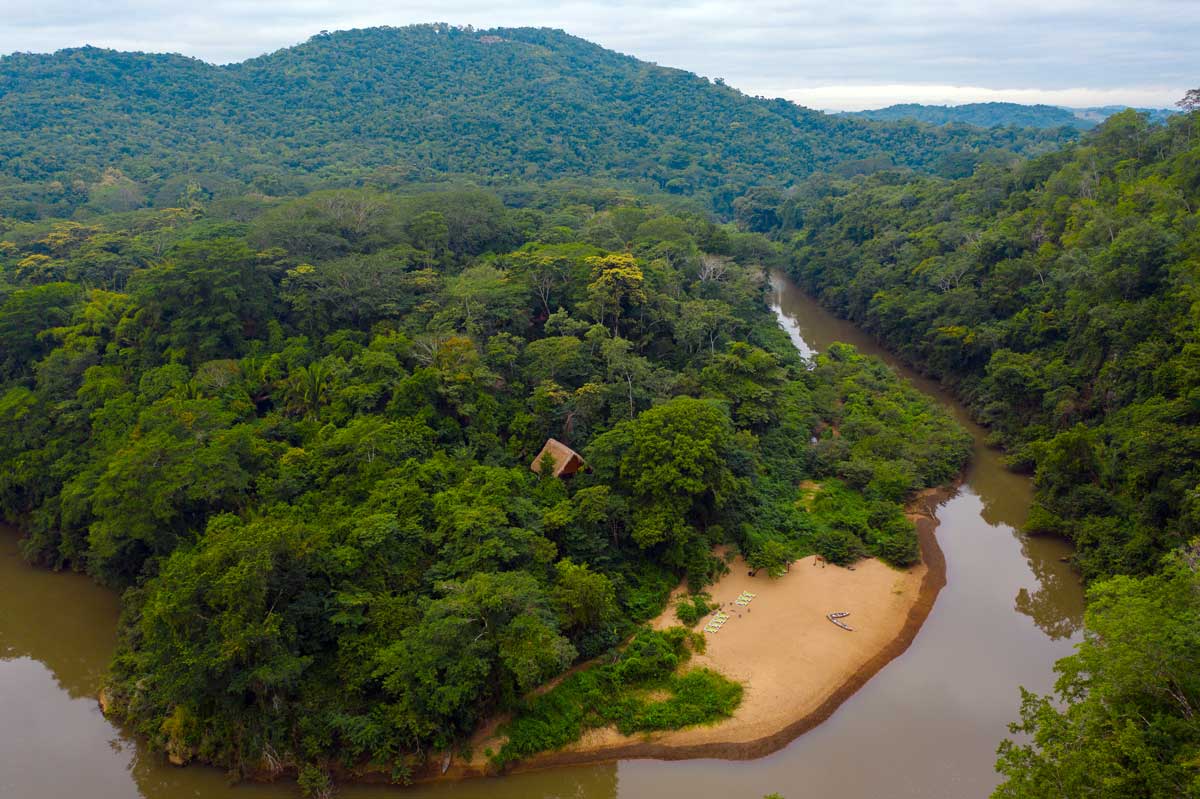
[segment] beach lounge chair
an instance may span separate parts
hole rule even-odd
[[[704,628],[705,632],[712,633],[718,632],[723,625],[731,617],[723,612],[717,612]]]

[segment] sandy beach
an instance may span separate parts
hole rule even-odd
[[[763,571],[752,577],[740,556],[730,562],[730,572],[708,591],[731,617],[717,633],[706,633],[707,652],[693,658],[688,667],[708,666],[745,685],[744,699],[732,717],[718,724],[637,736],[625,736],[610,728],[589,731],[581,740],[560,750],[537,755],[507,769],[510,773],[554,766],[636,758],[679,759],[698,757],[749,759],[773,752],[830,716],[835,709],[911,644],[945,582],[945,562],[934,533],[937,524],[933,511],[946,490],[928,490],[909,504],[909,517],[917,526],[923,562],[906,570],[895,569],[874,558],[860,561],[850,569],[821,564],[812,556],[796,562],[785,576],[773,580]],[[500,743],[491,724],[472,740],[474,756],[468,763],[456,757],[437,778],[480,776],[493,772],[482,753],[486,747],[498,748]],[[829,621],[825,614],[838,611],[850,613],[844,620],[854,631],[844,631]],[[656,628],[678,624],[672,607],[652,622]],[[733,604],[744,590],[757,595],[745,608]],[[709,615],[695,628],[702,631]]]

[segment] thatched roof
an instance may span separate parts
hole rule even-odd
[[[540,474],[542,469],[542,461],[547,452],[551,455],[554,461],[553,477],[560,477],[572,475],[585,465],[581,456],[569,447],[556,439],[550,438],[532,462],[530,467],[532,471]]]

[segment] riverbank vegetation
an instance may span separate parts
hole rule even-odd
[[[1200,601],[1195,585],[1195,559],[1180,556],[1200,534],[1200,426],[1197,295],[1200,258],[1200,119],[1193,91],[1187,112],[1156,126],[1133,110],[1114,116],[1078,143],[1055,153],[1002,167],[980,167],[972,177],[954,181],[890,172],[847,180],[813,180],[776,208],[776,236],[788,243],[791,273],[827,305],[864,327],[914,364],[951,386],[989,428],[1015,468],[1034,473],[1036,497],[1026,528],[1030,533],[1063,535],[1077,546],[1075,561],[1092,586],[1086,638],[1078,654],[1060,663],[1059,694],[1067,709],[1038,697],[1027,697],[1018,731],[1033,735],[1033,746],[1004,745],[999,765],[1008,780],[997,795],[1179,796],[1195,794],[1200,697],[1193,664],[1184,652]]]
[[[986,169],[960,182],[886,174],[849,183],[829,183],[799,203],[804,227],[791,236],[793,274],[834,309],[864,326],[914,363],[953,386],[1006,449],[1014,466],[1035,472],[1038,494],[1029,529],[1066,535],[1077,544],[1079,566],[1088,578],[1153,571],[1162,555],[1200,533],[1191,493],[1200,480],[1200,445],[1193,432],[1199,419],[1192,395],[1200,381],[1193,364],[1196,330],[1193,316],[1200,153],[1196,143],[1194,115],[1173,118],[1167,126],[1151,126],[1133,111],[1111,119],[1081,145],[1005,169]]]
[[[566,677],[560,684],[518,705],[514,719],[499,730],[505,742],[489,759],[500,768],[517,760],[577,741],[587,729],[613,726],[624,735],[680,728],[703,723],[711,723],[729,716],[740,702],[743,687],[710,670],[701,668],[678,672],[694,651],[703,652],[704,636],[675,626],[662,632],[643,629],[610,662],[598,664]]]
[[[610,190],[554,186],[511,206],[475,189],[400,195],[364,190],[324,190],[296,200],[135,211],[80,221],[4,222],[0,300],[0,509],[26,530],[25,553],[46,567],[82,569],[126,593],[121,642],[107,690],[113,712],[179,761],[197,758],[248,775],[304,766],[309,783],[328,767],[373,764],[402,780],[434,753],[463,744],[480,722],[501,711],[526,708],[500,763],[563,741],[583,723],[647,730],[715,720],[735,707],[739,688],[713,673],[677,671],[686,639],[638,631],[682,579],[699,591],[726,566],[712,551],[724,543],[754,558],[786,560],[816,551],[839,563],[872,553],[900,566],[917,560],[916,534],[899,509],[911,492],[951,479],[968,456],[967,438],[949,417],[877,362],[841,346],[807,365],[765,308],[762,265],[777,256],[774,244],[697,214],[676,214]],[[529,468],[550,436],[580,452],[587,468],[562,481]],[[580,692],[624,685],[613,716],[578,715]],[[604,660],[528,706],[523,697],[579,660]],[[810,512],[800,502],[802,481],[825,481],[829,496]]]
[[[1121,576],[1097,582],[1089,593],[1085,637],[1077,652],[1058,664],[1057,701],[1023,691],[1021,721],[1011,728],[1031,743],[1002,743],[997,768],[1006,780],[995,794],[998,799],[1031,799],[1044,796],[1159,797],[1192,797],[1200,794],[1200,725],[1196,721],[1200,686],[1200,546],[1170,554],[1158,574],[1142,577]]]

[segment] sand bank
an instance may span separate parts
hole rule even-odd
[[[851,569],[820,565],[812,556],[796,562],[785,576],[771,580],[763,570],[752,578],[740,556],[731,563],[731,572],[708,590],[732,617],[716,634],[706,634],[707,652],[692,659],[691,665],[710,667],[744,684],[744,699],[732,717],[718,724],[636,736],[624,736],[610,728],[589,731],[581,740],[557,751],[537,755],[509,768],[509,772],[630,758],[681,759],[703,757],[750,759],[774,752],[830,716],[836,708],[911,644],[945,583],[945,561],[934,534],[937,522],[933,511],[948,490],[923,491],[909,506],[909,517],[917,526],[923,562],[907,570],[897,570],[875,559],[862,560]],[[427,777],[456,778],[493,773],[482,753],[485,747],[499,748],[492,724],[473,739],[474,755],[470,762],[455,758]],[[827,612],[845,611],[853,633],[838,628],[826,618]],[[657,628],[678,624],[671,609],[652,622]],[[749,605],[740,609],[732,603],[744,590],[757,594]]]

